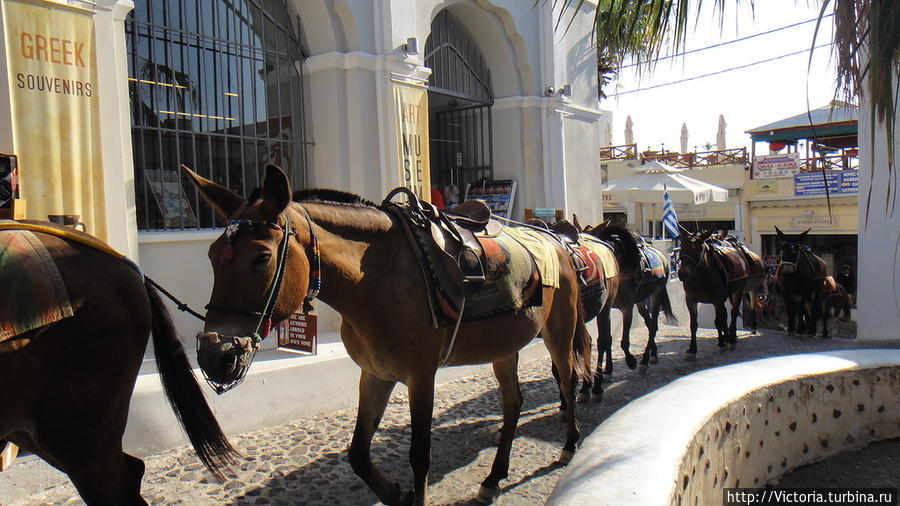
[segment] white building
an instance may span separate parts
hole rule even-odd
[[[521,219],[525,208],[554,208],[577,213],[584,223],[598,223],[602,217],[598,152],[608,119],[599,111],[592,1],[579,11],[559,12],[552,3],[517,0],[187,0],[112,0],[53,2],[42,0],[0,0],[3,35],[0,39],[0,73],[9,86],[0,90],[0,152],[18,155],[22,198],[27,201],[28,218],[46,219],[48,214],[80,214],[88,229],[139,262],[146,273],[195,308],[202,308],[210,296],[212,274],[205,251],[222,226],[177,170],[180,163],[245,195],[259,184],[261,167],[272,160],[287,171],[296,187],[329,187],[354,192],[376,202],[401,182],[400,93],[427,91],[430,179],[437,184],[474,182],[483,178],[516,180],[518,193],[510,216]],[[339,317],[319,303],[320,342],[336,342]],[[175,321],[183,336],[194,336],[201,323],[179,313]],[[74,149],[88,161],[77,165],[69,156]],[[47,109],[47,96],[60,104]]]

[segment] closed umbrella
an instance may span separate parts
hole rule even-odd
[[[723,114],[720,114],[716,139],[717,150],[726,150],[726,144],[725,129],[727,125]]]
[[[625,139],[625,144],[627,145],[634,144],[633,123],[630,115],[628,115],[626,120],[624,133]]]
[[[682,125],[680,139],[680,153],[687,153],[688,149],[688,130],[685,122]]]

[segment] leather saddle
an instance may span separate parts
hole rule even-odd
[[[486,281],[486,261],[484,249],[477,237],[496,237],[500,232],[503,226],[491,217],[491,210],[484,202],[473,200],[466,201],[447,211],[443,211],[426,202],[422,202],[408,189],[401,187],[390,192],[384,202],[384,207],[402,217],[401,221],[413,243],[418,246],[418,255],[429,286],[430,297],[434,297],[434,290],[440,290],[448,301],[458,305],[464,297],[477,291]],[[393,197],[399,194],[407,195],[407,201],[404,205],[392,202]],[[432,313],[436,323],[438,313],[435,309],[436,304],[433,300]],[[458,306],[453,311],[460,311]]]

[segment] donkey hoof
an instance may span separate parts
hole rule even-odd
[[[630,369],[635,369],[637,365],[637,361],[635,357],[633,356],[626,356],[625,358],[626,362],[626,366]]]
[[[659,360],[657,356],[652,356],[649,361],[651,363],[649,364],[654,364],[658,363]]]
[[[685,355],[685,360],[690,361],[696,361],[696,352],[687,352],[686,357]]]
[[[649,367],[647,364],[641,363],[638,368],[638,371],[641,373],[645,373],[648,371]]]
[[[476,497],[476,501],[481,504],[492,504],[497,497],[499,496],[500,492],[500,488],[490,488],[483,485],[482,484]]]
[[[558,460],[558,464],[567,465],[571,461],[574,456],[574,451],[563,449]]]

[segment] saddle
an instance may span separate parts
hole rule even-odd
[[[487,261],[484,249],[476,234],[483,237],[496,237],[503,227],[499,222],[490,218],[492,212],[484,202],[469,200],[445,212],[426,202],[421,202],[414,193],[405,187],[400,187],[391,191],[383,202],[384,209],[398,217],[412,243],[417,246],[415,250],[426,281],[432,317],[432,323],[435,328],[441,323],[449,323],[444,316],[462,311],[460,304],[465,297],[474,293],[487,281],[486,269]],[[407,201],[404,205],[392,202],[396,195],[406,195]],[[440,312],[437,306],[450,306]]]
[[[666,258],[664,254],[655,248],[643,241],[638,243],[640,255],[640,271],[638,272],[636,281],[637,285],[641,285],[654,282],[667,277],[666,268]]]
[[[765,267],[760,256],[749,250],[735,237],[730,235],[716,239],[709,239],[706,243],[710,246],[710,250],[724,271],[728,282],[736,281],[747,277],[760,276],[765,276]]]

